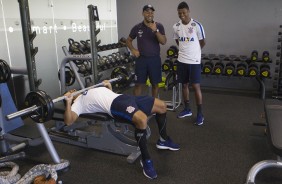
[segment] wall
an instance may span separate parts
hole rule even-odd
[[[37,78],[42,79],[42,83],[38,88],[45,91],[53,98],[54,98],[60,95],[60,83],[58,79],[58,71],[60,63],[65,56],[62,50],[62,46],[68,46],[68,38],[72,38],[76,41],[90,39],[89,27],[88,10],[87,6],[91,4],[97,6],[100,20],[97,24],[101,31],[97,37],[102,40],[101,44],[107,44],[117,42],[117,23],[116,0],[62,0],[58,1],[50,0],[28,0],[32,31],[35,31],[37,35],[33,42],[33,46],[38,48],[38,52],[35,57],[37,73]],[[25,56],[19,7],[19,4],[17,0],[0,0],[0,38],[1,42],[0,47],[0,54],[1,58],[8,62],[11,67],[21,67],[26,68]],[[26,82],[28,82],[27,77],[26,78]]]
[[[191,17],[197,20],[203,24],[205,31],[207,44],[202,52],[206,54],[244,55],[249,56],[252,50],[258,50],[260,56],[264,50],[268,50],[272,59],[276,60],[276,51],[279,27],[282,23],[282,0],[276,0],[215,0],[211,1],[205,0],[191,0],[187,2],[190,7]],[[142,7],[146,4],[152,4],[155,8],[155,21],[160,22],[165,26],[166,34],[168,40],[166,45],[161,47],[161,55],[164,60],[166,57],[166,51],[171,45],[175,45],[175,42],[172,38],[172,25],[178,21],[177,6],[182,1],[158,0],[148,0],[144,1],[132,0],[119,0],[117,3],[118,27],[118,33],[119,37],[123,36],[127,37],[133,25],[143,20],[142,13]],[[240,87],[245,88],[257,89],[258,84],[255,80],[243,79],[245,85]],[[219,81],[226,84],[236,82],[240,86],[243,82],[236,79],[236,81],[227,81],[229,82]],[[218,83],[219,79],[214,80],[209,80],[206,84],[210,82],[214,84]],[[271,88],[271,81],[266,85]],[[233,87],[231,85],[227,87]]]

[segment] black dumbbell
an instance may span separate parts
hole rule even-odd
[[[255,63],[253,62],[249,64],[248,69],[248,74],[246,74],[250,77],[254,77],[258,75],[258,65]]]
[[[262,61],[265,62],[270,62],[270,58],[269,53],[268,51],[263,51],[262,57]]]
[[[270,77],[270,66],[267,64],[262,64],[260,67],[260,76],[266,78]]]
[[[223,73],[224,68],[224,64],[221,62],[216,62],[213,68],[213,74],[220,75]]]
[[[237,64],[236,69],[236,75],[239,76],[245,76],[247,72],[247,64],[245,62],[241,62]]]
[[[168,59],[166,59],[162,65],[162,71],[164,72],[168,72],[172,70],[172,62],[173,64],[172,60]]]
[[[258,59],[258,51],[257,50],[253,50],[251,54],[251,60],[252,62],[256,62]]]
[[[203,74],[211,74],[212,73],[214,64],[210,61],[208,61],[204,63],[203,66],[203,71],[202,69]]]
[[[225,73],[224,71],[225,75],[230,76],[234,75],[235,71],[235,64],[232,62],[230,62],[226,64],[225,69]]]
[[[178,55],[178,47],[173,45],[171,46],[170,47],[167,51],[167,57],[172,58],[176,58]]]

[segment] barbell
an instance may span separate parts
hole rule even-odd
[[[50,99],[52,98],[45,92],[41,90],[37,90],[39,91],[33,91],[27,94],[26,98],[25,99],[25,106],[29,107],[8,115],[6,117],[7,120],[9,120],[29,114],[30,114],[30,118],[34,121],[38,123],[43,123],[48,121],[52,119],[54,112],[54,103],[56,103],[65,99],[66,99],[66,96],[61,96],[54,99]],[[96,87],[103,86],[103,82],[91,86],[72,93],[71,96],[75,96],[82,93],[87,91],[88,90]],[[115,78],[109,80],[110,83],[118,81],[122,81],[122,78],[125,76],[120,75]]]

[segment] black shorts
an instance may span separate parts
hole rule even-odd
[[[121,95],[114,99],[114,100],[112,103],[111,108],[111,112],[114,118],[122,118],[124,119],[132,122],[132,118],[135,112],[136,112],[139,110],[140,110],[146,114],[147,116],[151,115],[154,102],[155,98],[148,96],[137,96],[125,95]]]
[[[195,84],[200,83],[201,79],[201,64],[186,64],[181,62],[177,62],[177,80],[178,82],[183,84],[188,83]]]
[[[135,83],[140,84],[145,84],[148,78],[150,79],[150,83],[153,84],[157,84],[161,82],[162,80],[161,64],[161,60],[160,56],[154,56],[148,57],[144,56],[140,56],[136,61],[135,70],[136,79],[135,77]]]

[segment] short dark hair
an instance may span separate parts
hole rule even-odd
[[[189,10],[189,8],[188,4],[184,1],[179,4],[177,9],[184,9],[185,8]]]

